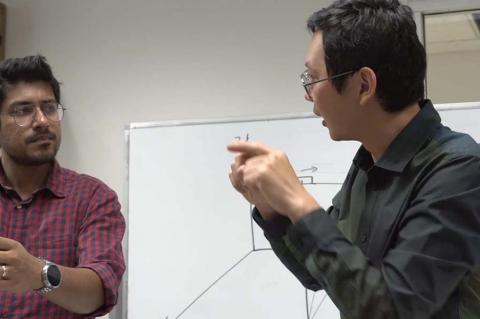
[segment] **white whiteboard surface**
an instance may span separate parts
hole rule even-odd
[[[324,207],[328,207],[334,194],[338,191],[359,144],[355,142],[333,142],[318,117],[303,114],[284,117],[217,121],[174,122],[133,124],[127,129],[129,168],[127,285],[126,314],[128,319],[147,318],[211,319],[318,318],[338,319],[340,314],[323,290],[315,293],[305,290],[274,255],[262,232],[251,220],[249,204],[231,187],[228,177],[229,167],[234,155],[226,152],[226,145],[235,138],[255,140],[269,144],[286,152],[299,178]],[[480,104],[470,104],[465,107],[446,105],[440,106],[443,123],[455,130],[467,132],[480,142]]]

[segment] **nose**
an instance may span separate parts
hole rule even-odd
[[[33,125],[36,126],[43,126],[48,125],[49,122],[48,119],[39,107],[37,105],[36,110],[36,111],[33,118]]]
[[[305,92],[304,96],[305,100],[310,101],[308,102],[313,102],[313,100],[310,96],[310,95]]]

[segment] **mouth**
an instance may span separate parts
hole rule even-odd
[[[321,114],[317,114],[320,118],[322,122],[322,125],[325,127],[327,127],[327,123],[325,119]]]
[[[323,116],[319,111],[318,108],[314,107],[316,106],[314,104],[313,113],[315,114],[319,117],[320,117],[322,121],[322,125],[325,127],[327,127],[327,122],[326,122],[324,117]]]
[[[38,142],[43,143],[47,142],[54,141],[56,137],[55,134],[49,133],[48,134],[44,134],[33,136],[27,139],[26,143],[36,143]]]

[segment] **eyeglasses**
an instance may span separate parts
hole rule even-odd
[[[312,99],[311,95],[312,85],[323,81],[330,80],[345,76],[353,73],[356,71],[351,71],[345,72],[335,75],[317,80],[314,81],[311,76],[308,72],[308,70],[305,70],[300,76],[301,81],[303,86],[304,87],[308,97]]]
[[[38,107],[34,104],[24,104],[16,105],[11,108],[9,113],[13,117],[16,124],[21,127],[30,125],[33,121],[37,114],[39,109],[45,117],[49,120],[53,122],[59,122],[63,119],[65,108],[60,104],[56,102],[48,102],[39,105]]]

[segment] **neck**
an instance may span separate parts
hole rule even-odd
[[[418,103],[414,103],[401,111],[396,113],[378,112],[374,114],[370,114],[367,129],[362,141],[363,146],[370,152],[374,161],[379,160],[393,141],[415,116],[420,111],[420,107]]]
[[[0,160],[4,170],[6,178],[10,185],[19,195],[24,200],[30,198],[34,192],[40,188],[45,183],[52,163],[48,163],[34,166],[23,165],[16,162],[3,151]]]

